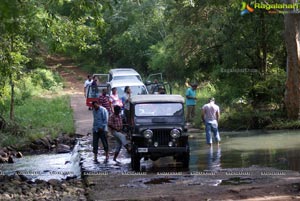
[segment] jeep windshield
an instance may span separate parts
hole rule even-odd
[[[147,104],[149,103],[145,104],[136,104],[135,107],[135,116],[141,116],[139,117],[146,116],[182,116],[183,114],[183,105],[180,103],[155,103]]]

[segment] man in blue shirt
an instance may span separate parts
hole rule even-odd
[[[194,116],[195,118],[195,113],[196,99],[197,101],[196,94],[196,90],[198,85],[194,83],[186,91],[186,102],[187,110],[186,121],[189,122],[193,121]]]
[[[100,106],[98,102],[96,101],[92,102],[93,108],[93,145],[94,161],[97,162],[98,147],[99,139],[100,137],[105,153],[106,157],[105,162],[107,162],[109,157],[108,152],[108,144],[106,134],[107,136],[108,126],[108,113],[106,109],[104,107]]]

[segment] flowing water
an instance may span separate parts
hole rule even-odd
[[[14,163],[8,164],[9,163],[4,164],[0,164],[0,173],[7,175],[20,174],[25,176],[29,179],[34,181],[34,180],[38,179],[47,181],[51,179],[67,179],[68,177],[72,177],[81,178],[81,169],[79,164],[80,160],[80,156],[78,150],[78,143],[71,153],[55,154],[45,154],[24,156],[23,158],[15,158]]]
[[[189,171],[202,171],[207,170],[216,171],[229,168],[246,168],[254,166],[265,167],[271,167],[283,170],[289,170],[300,171],[300,131],[270,131],[266,132],[254,131],[249,132],[233,132],[221,133],[222,141],[220,147],[214,146],[210,149],[205,143],[205,136],[204,132],[198,133],[191,133],[190,144],[191,150]],[[103,151],[101,150],[98,157],[99,163],[94,163],[90,137],[89,138],[79,140],[72,153],[62,154],[49,154],[26,156],[19,159],[15,159],[15,163],[11,164],[0,164],[0,174],[13,174],[18,171],[32,179],[41,179],[48,180],[53,178],[58,179],[62,179],[75,176],[80,179],[82,169],[85,172],[101,172],[114,173],[131,171],[130,164],[130,156],[123,149],[119,157],[119,163],[114,162],[111,158],[108,163],[104,163]],[[180,169],[180,163],[175,163],[172,157],[166,157],[154,162],[150,161],[141,161],[142,170],[147,172],[176,171],[188,171]]]

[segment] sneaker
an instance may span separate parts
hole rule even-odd
[[[120,160],[119,162],[115,157],[113,160],[114,161],[118,164],[121,164]]]
[[[94,154],[94,161],[97,162],[98,162],[97,155],[98,154]]]

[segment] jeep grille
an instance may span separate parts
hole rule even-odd
[[[173,140],[172,139],[170,135],[170,129],[160,129],[156,130],[152,130],[153,132],[153,142],[158,142],[158,145],[161,146],[168,146],[168,143]]]

